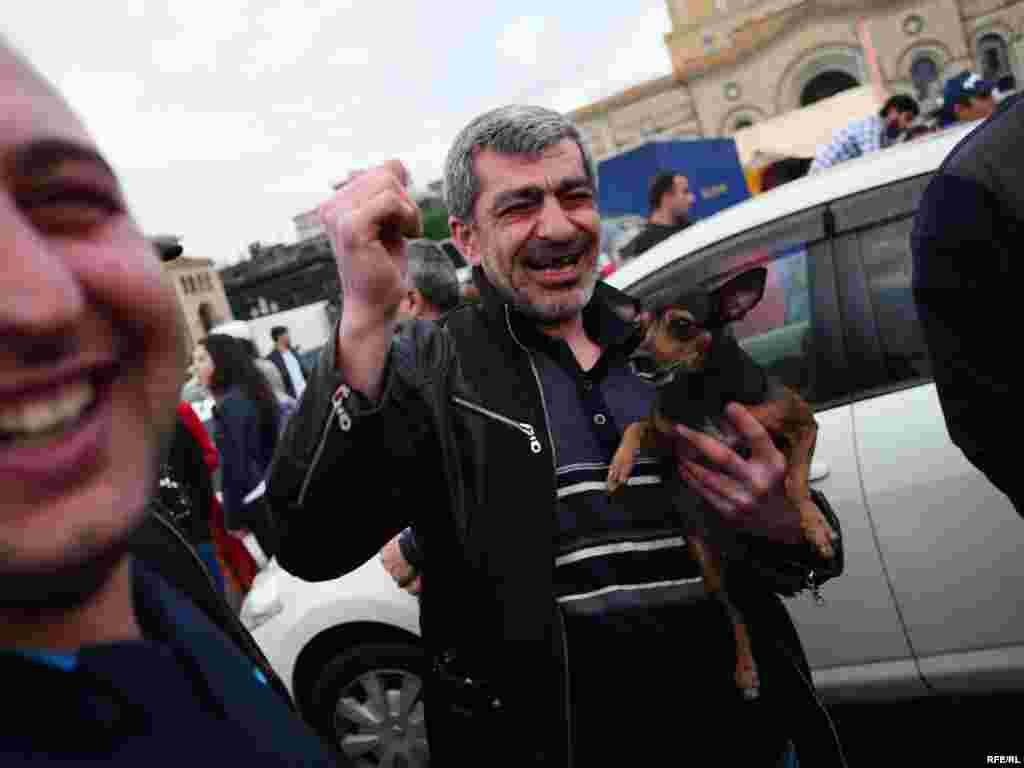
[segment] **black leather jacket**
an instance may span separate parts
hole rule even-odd
[[[412,323],[391,346],[381,399],[375,404],[349,387],[335,367],[336,333],[326,346],[300,406],[279,445],[268,483],[268,493],[283,535],[277,559],[285,569],[306,580],[327,580],[357,568],[394,535],[411,523],[429,559],[430,581],[420,600],[423,639],[436,664],[427,682],[427,714],[432,756],[441,765],[457,765],[478,751],[493,762],[496,743],[508,765],[571,765],[570,711],[563,622],[553,592],[555,478],[553,448],[541,387],[529,351],[515,334],[511,311],[478,276],[485,303],[449,314],[442,329],[431,323]],[[756,596],[741,607],[750,623],[774,639],[770,653],[776,653],[803,742],[797,745],[802,759],[813,765],[843,765],[841,753],[827,714],[816,698],[799,638],[780,600],[768,590],[755,588]],[[807,581],[820,583],[842,569],[837,563],[801,565]],[[794,559],[784,545],[763,545],[780,562]],[[594,301],[605,301],[614,289],[600,283]]]

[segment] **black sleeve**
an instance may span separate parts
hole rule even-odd
[[[380,547],[413,522],[420,511],[428,512],[435,507],[430,498],[438,485],[440,447],[431,411],[416,384],[416,367],[406,356],[418,354],[393,345],[385,375],[384,393],[376,404],[349,387],[331,363],[336,345],[332,339],[280,441],[268,481],[268,497],[280,526],[281,540],[277,556],[283,568],[309,581],[333,579],[356,568],[379,551]]]
[[[978,182],[950,175],[939,175],[929,184],[918,212],[912,239],[913,261],[913,295],[933,367],[933,373],[950,437],[969,460],[1012,498],[1015,472],[1005,461],[1002,440],[1003,420],[1017,408],[1011,400],[1012,381],[1019,375],[1009,369],[1014,363],[993,313],[1013,307],[1015,287],[1009,273],[1014,242],[1007,242],[1006,217],[997,198]]]

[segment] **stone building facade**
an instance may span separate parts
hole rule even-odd
[[[186,332],[189,354],[199,339],[203,338],[214,325],[233,320],[234,316],[221,280],[212,260],[188,257],[184,255],[163,263],[163,274],[165,281],[173,288],[179,309],[179,319]]]
[[[911,93],[928,108],[935,107],[945,79],[968,68],[993,79],[1024,75],[1024,0],[666,0],[673,29],[663,39],[672,60],[673,72],[570,113],[590,143],[597,159],[603,159],[650,140],[723,137],[857,86],[874,84],[880,100],[893,93]]]
[[[281,244],[263,247],[254,247],[251,259],[221,270],[220,275],[236,320],[248,320],[322,301],[328,301],[334,316],[340,309],[340,284],[335,260],[326,236],[321,234],[293,244]]]

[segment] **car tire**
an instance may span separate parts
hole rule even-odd
[[[365,643],[347,650],[325,664],[311,691],[311,711],[306,714],[312,726],[326,743],[343,754],[358,768],[426,768],[429,764],[429,749],[427,743],[422,690],[427,663],[423,650],[411,643]]]

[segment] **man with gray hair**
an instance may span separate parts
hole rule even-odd
[[[650,414],[655,391],[629,369],[629,359],[643,332],[615,313],[623,295],[596,279],[600,227],[592,162],[576,128],[557,112],[511,105],[474,119],[456,138],[445,165],[445,188],[454,240],[471,265],[482,302],[450,312],[440,323],[411,322],[393,342],[394,324],[405,294],[406,237],[419,237],[422,225],[401,162],[391,161],[355,179],[319,209],[336,257],[345,302],[337,331],[297,413],[278,451],[267,490],[284,528],[279,558],[283,568],[306,580],[330,579],[356,568],[406,525],[413,525],[428,576],[421,595],[426,713],[432,763],[439,765],[581,766],[669,761],[700,765],[726,754],[730,764],[774,766],[795,747],[803,764],[838,766],[843,760],[826,712],[817,701],[797,634],[776,592],[784,587],[733,564],[734,597],[748,620],[762,677],[760,702],[745,701],[734,685],[735,647],[730,620],[703,592],[697,564],[688,558],[677,505],[710,504],[744,539],[750,559],[800,563],[809,585],[837,575],[840,559],[822,563],[801,540],[798,512],[785,497],[785,460],[761,425],[741,406],[729,406],[729,417],[752,450],[746,460],[708,436],[680,433],[678,461],[664,463],[686,483],[663,482],[660,459],[642,455],[623,493],[609,498],[604,481],[624,427]],[[344,503],[342,478],[358,478],[363,488],[383,489],[387,504]],[[400,726],[372,731],[384,751],[411,750]],[[339,733],[333,706],[315,726],[334,741]],[[739,737],[726,744],[706,737],[725,725]]]
[[[399,317],[405,319],[439,320],[443,314],[460,304],[460,292],[458,278],[453,263],[436,242],[426,239],[419,239],[408,242],[406,248],[408,261],[407,292],[399,307]]]

